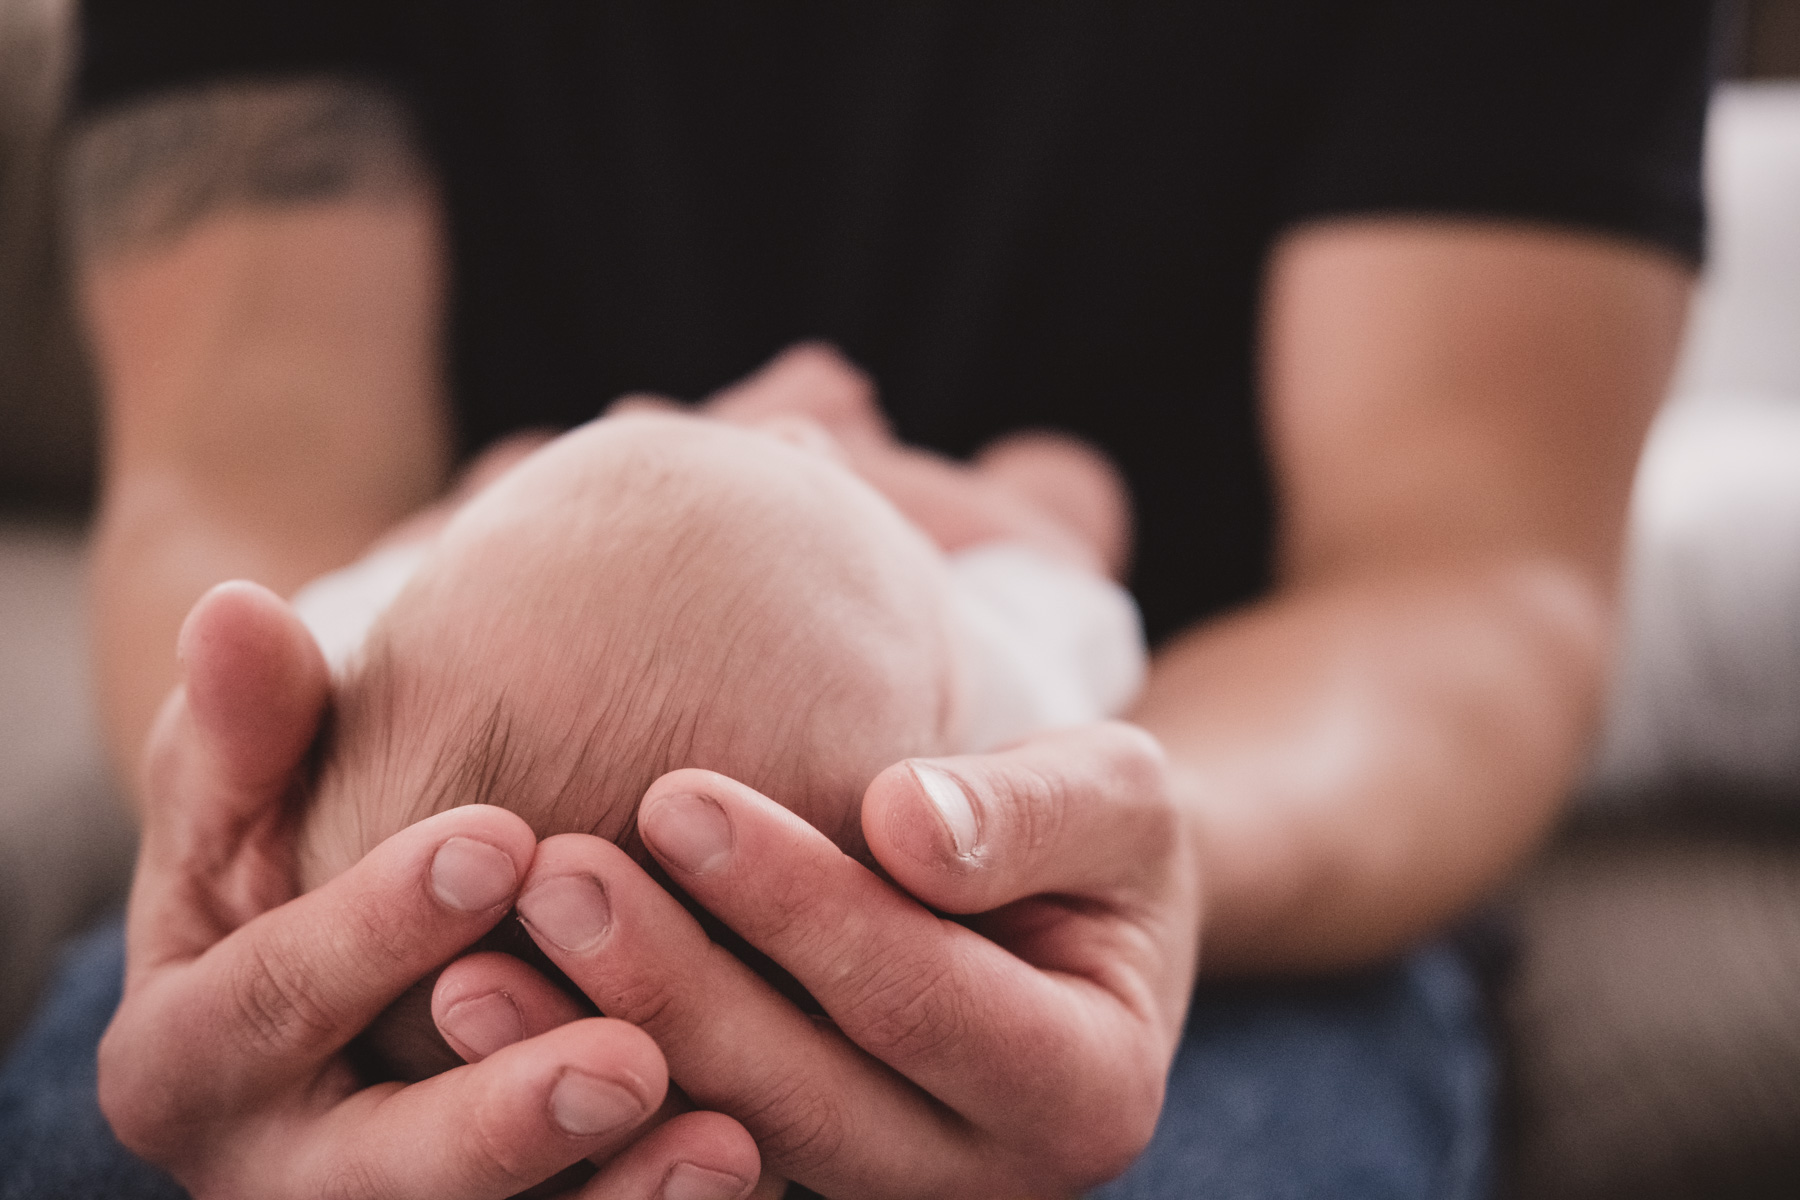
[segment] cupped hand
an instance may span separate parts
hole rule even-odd
[[[289,831],[302,767],[326,706],[327,678],[317,649],[282,600],[251,584],[225,584],[197,603],[181,635],[184,681],[160,715],[146,754],[143,844],[128,913],[126,991],[98,1055],[101,1106],[124,1145],[169,1171],[198,1197],[504,1197],[535,1186],[587,1158],[607,1164],[578,1193],[589,1198],[654,1197],[682,1178],[726,1181],[741,1196],[758,1174],[755,1148],[741,1126],[715,1113],[691,1113],[638,1136],[663,1099],[667,1082],[665,1059],[644,1032],[620,1020],[583,1019],[511,1044],[480,1061],[418,1084],[364,1086],[345,1049],[393,998],[481,936],[509,911],[534,857],[533,835],[519,817],[491,806],[458,808],[410,827],[383,843],[350,871],[313,893],[295,897]]]
[[[653,785],[638,816],[643,839],[672,881],[796,979],[830,1018],[820,1021],[708,938],[695,918],[615,845],[580,834],[542,843],[518,905],[537,943],[603,1011],[639,1026],[662,1048],[672,1076],[698,1104],[735,1116],[755,1136],[768,1166],[829,1197],[1069,1196],[1122,1170],[1151,1136],[1193,980],[1199,929],[1198,883],[1191,846],[1171,801],[1160,748],[1135,726],[1109,723],[1040,737],[1002,754],[899,763],[868,788],[862,825],[886,881],[764,795],[709,771],[678,770]],[[481,985],[533,1001],[524,969],[481,964]],[[440,988],[467,983],[455,964]]]

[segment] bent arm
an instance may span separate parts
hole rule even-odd
[[[132,779],[151,719],[175,679],[174,639],[184,614],[208,587],[231,577],[253,578],[282,593],[343,562],[441,489],[450,456],[439,349],[443,265],[437,201],[393,101],[369,89],[324,81],[214,88],[153,99],[99,119],[78,132],[69,166],[68,193],[81,312],[94,354],[105,413],[102,492],[94,552],[94,616],[100,693],[109,749],[122,778]]]
[[[1590,236],[1492,224],[1392,219],[1325,224],[1289,234],[1272,259],[1265,300],[1264,410],[1281,503],[1278,585],[1267,600],[1181,637],[1161,653],[1135,718],[1162,739],[1198,844],[1209,897],[1203,967],[1219,972],[1305,970],[1350,965],[1392,953],[1443,924],[1497,883],[1551,824],[1596,722],[1611,635],[1622,528],[1634,462],[1673,359],[1690,282],[1685,267],[1652,251]]]

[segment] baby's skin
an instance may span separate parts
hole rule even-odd
[[[579,831],[614,840],[647,864],[635,832],[636,805],[654,779],[681,766],[710,769],[742,781],[790,808],[852,855],[864,856],[859,799],[876,774],[901,759],[959,752],[973,695],[944,555],[938,544],[853,471],[830,435],[781,421],[764,430],[671,413],[636,413],[599,419],[525,456],[433,533],[427,557],[337,674],[332,721],[296,844],[303,887],[324,883],[400,828],[456,804],[495,803],[522,815],[540,837]],[[429,979],[395,1006],[366,1039],[382,1072],[416,1079],[460,1062],[429,1020]],[[501,935],[496,944],[529,954],[530,944]]]
[[[598,420],[539,449],[462,509],[438,536],[423,566],[380,618],[336,685],[334,724],[299,842],[303,885],[316,887],[401,827],[459,803],[498,803],[522,815],[540,836],[579,830],[631,845],[635,805],[654,778],[683,765],[718,770],[774,796],[853,853],[861,850],[854,800],[881,769],[905,756],[942,753],[953,743],[958,693],[942,555],[887,502],[831,458],[769,435],[694,418],[646,414]]]

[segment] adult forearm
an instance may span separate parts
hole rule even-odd
[[[104,485],[94,567],[97,666],[108,744],[123,778],[132,780],[147,728],[175,676],[174,636],[189,606],[213,583],[246,576],[282,592],[354,556],[371,538],[431,498],[442,485],[450,442],[441,384],[442,239],[435,190],[409,142],[404,111],[386,95],[327,79],[224,87],[151,97],[86,124],[74,139],[66,188],[77,292],[105,408]]]
[[[1609,601],[1586,573],[1556,564],[1515,559],[1339,580],[1285,593],[1181,638],[1161,654],[1136,719],[1161,738],[1170,754],[1177,788],[1199,846],[1207,894],[1202,970],[1222,972],[1300,971],[1361,963],[1393,952],[1447,922],[1499,881],[1551,823],[1590,733],[1598,702],[1608,627]]]

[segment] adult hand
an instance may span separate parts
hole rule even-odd
[[[612,843],[579,834],[542,843],[518,905],[538,944],[603,1011],[637,1025],[657,1040],[674,1078],[698,1104],[737,1116],[756,1138],[768,1166],[826,1195],[866,1197],[1068,1196],[1123,1169],[1152,1133],[1194,975],[1200,909],[1194,857],[1171,800],[1160,748],[1138,728],[1110,723],[1044,736],[1001,754],[901,763],[879,776],[864,797],[863,832],[890,884],[770,799],[710,771],[678,770],[654,784],[639,813],[640,833],[670,879],[800,982],[831,1019],[819,1022],[709,938],[689,912]],[[535,995],[522,966],[455,963],[439,988]]]
[[[128,969],[124,999],[99,1049],[101,1107],[126,1146],[167,1169],[197,1196],[502,1198],[539,1183],[587,1157],[607,1164],[578,1194],[591,1198],[653,1197],[692,1180],[732,1185],[719,1196],[742,1195],[757,1175],[756,1150],[742,1127],[714,1113],[687,1113],[632,1141],[663,1100],[667,1066],[648,1036],[621,1020],[581,1020],[552,1029],[490,1009],[465,1012],[464,1029],[503,1027],[494,1044],[533,1034],[481,1060],[419,1084],[364,1086],[343,1050],[404,989],[476,940],[508,912],[533,858],[533,835],[518,816],[485,805],[455,809],[403,830],[329,885],[295,898],[288,828],[302,765],[325,707],[328,680],[317,649],[284,603],[261,587],[223,584],[197,603],[181,634],[184,680],[160,715],[147,752],[145,826],[127,927]]]

